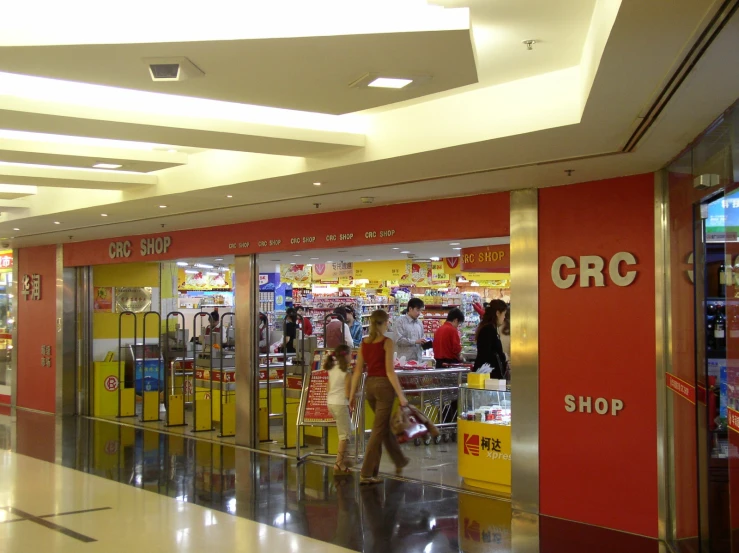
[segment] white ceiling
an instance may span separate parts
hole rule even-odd
[[[53,243],[186,228],[361,207],[361,196],[373,196],[377,205],[529,187],[551,186],[659,170],[739,96],[739,73],[726,70],[739,47],[739,18],[735,16],[699,61],[632,153],[622,153],[623,146],[703,31],[720,2],[712,0],[675,0],[669,3],[634,0],[574,0],[563,4],[541,0],[433,0],[446,8],[469,8],[473,38],[460,41],[460,18],[447,16],[461,10],[424,10],[422,0],[406,0],[407,11],[393,18],[360,18],[346,5],[328,21],[289,10],[283,36],[250,20],[243,31],[229,20],[221,33],[206,25],[192,27],[192,38],[180,36],[190,19],[214,17],[213,10],[178,11],[175,19],[181,23],[152,41],[156,25],[130,30],[124,25],[135,9],[124,11],[102,41],[100,26],[74,20],[62,35],[32,17],[0,21],[0,69],[88,82],[63,82],[18,74],[0,73],[0,128],[65,136],[65,142],[46,135],[0,135],[0,163],[0,183],[38,186],[37,194],[19,199],[0,199],[0,236],[17,247]],[[203,98],[153,94],[132,60],[175,43],[211,54],[219,69],[213,82],[184,81],[189,93]],[[405,71],[421,74],[432,70],[442,88],[410,94],[348,89],[346,75],[377,69],[366,61],[388,65],[404,59]],[[269,43],[258,83],[246,82],[238,67],[227,76],[227,57],[257,45]],[[84,63],[109,57],[121,52],[119,75]],[[92,161],[120,161],[120,171],[83,171]],[[373,17],[402,4],[379,2],[368,9]],[[304,83],[307,74],[330,76],[326,83]],[[521,42],[526,38],[539,41],[530,52]],[[108,139],[135,143],[101,143],[89,139]],[[368,102],[363,92],[383,92]],[[272,108],[233,103],[249,100]],[[91,82],[113,84],[123,88],[100,87]],[[376,23],[389,19],[394,29]],[[290,24],[304,15],[303,26]],[[50,13],[64,19],[64,9]],[[243,64],[256,64],[253,54]]]

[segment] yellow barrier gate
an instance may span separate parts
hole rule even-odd
[[[146,338],[147,334],[146,330],[147,318],[154,315],[157,320],[157,329],[161,329],[161,318],[159,312],[150,311],[143,314],[143,336],[142,385],[141,391],[142,397],[142,411],[141,422],[154,422],[160,420],[159,412],[160,398],[160,392],[162,388],[162,380],[161,376],[162,368],[161,345],[161,335],[159,331],[158,334],[160,336],[158,345],[156,349],[157,361],[157,384],[155,390],[147,389],[146,375],[147,363],[147,355]]]
[[[166,415],[166,427],[186,426],[185,419],[185,388],[188,381],[185,373],[187,365],[187,361],[186,356],[187,348],[184,343],[185,355],[181,363],[183,373],[178,386],[176,378],[176,372],[180,363],[180,360],[172,360],[169,367],[169,386],[166,382],[166,373],[165,379]],[[181,327],[184,332],[185,326],[185,318],[183,313],[179,312],[169,312],[165,319],[167,339],[166,341],[167,359],[173,359],[170,350],[170,342],[169,338],[171,318],[180,319],[181,323]],[[193,386],[191,380],[189,385]]]
[[[210,431],[214,430],[213,425],[213,405],[212,354],[206,369],[205,360],[205,354],[197,354],[196,341],[193,341],[193,357],[195,360],[195,376],[193,396],[193,419],[194,419],[192,432],[197,432]],[[213,319],[209,313],[201,312],[194,315],[193,320],[193,335],[197,326],[198,318],[207,316],[210,328],[213,328]],[[214,332],[210,332],[209,337],[210,347],[211,353],[214,345]],[[198,386],[199,380],[202,385]]]
[[[123,362],[122,329],[123,317],[128,316],[133,317],[133,323],[134,329],[133,333],[134,339],[134,344],[136,343],[138,326],[136,313],[129,311],[122,311],[119,316],[118,341],[118,354],[119,358],[118,375],[118,411],[117,415],[119,418],[132,417],[136,416],[135,377],[135,366],[129,371]]]

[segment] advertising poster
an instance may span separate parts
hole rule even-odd
[[[421,287],[426,286],[431,286],[432,276],[432,271],[431,264],[427,262],[422,262],[418,263],[410,261],[406,265],[406,272],[400,277],[400,284],[404,286],[417,286]]]
[[[186,270],[180,269],[178,272],[178,291],[230,291],[232,288],[232,281],[230,271],[219,272],[203,270]]]
[[[290,284],[294,287],[309,287],[311,282],[311,267],[306,265],[297,265],[281,265],[280,270],[281,270],[280,279],[281,283]]]
[[[94,295],[93,308],[95,313],[110,313],[114,312],[114,287],[94,287]]]
[[[324,264],[317,264],[313,265],[312,278],[313,282],[330,283],[339,283],[340,278],[354,278],[354,267],[352,262],[337,262],[336,263]]]

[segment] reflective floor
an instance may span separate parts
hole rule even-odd
[[[193,551],[280,552],[343,551],[431,553],[442,552],[484,552],[627,551],[635,553],[660,551],[656,541],[557,520],[512,513],[510,503],[434,485],[389,478],[375,487],[359,487],[357,474],[335,478],[328,466],[311,461],[297,467],[296,460],[221,444],[83,418],[61,419],[21,410],[0,420],[0,551],[14,553],[44,551],[135,551],[148,552]]]

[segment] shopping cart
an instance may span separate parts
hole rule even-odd
[[[443,442],[456,441],[457,404],[459,386],[466,381],[466,376],[469,371],[468,367],[456,367],[439,369],[406,369],[396,370],[400,384],[409,402],[423,413],[439,429],[440,433],[435,439],[428,435],[424,438],[415,438],[414,445],[419,446],[423,443],[428,446],[433,441],[437,444]]]

